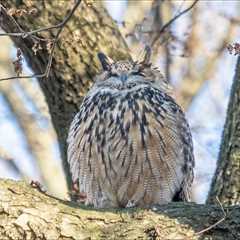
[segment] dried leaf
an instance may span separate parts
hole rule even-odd
[[[53,45],[53,40],[48,40],[46,46],[46,48],[49,54],[51,52]]]
[[[240,55],[240,44],[239,43],[236,43],[232,44],[228,44],[227,49],[229,53],[234,55],[237,56],[235,55]]]
[[[17,55],[16,53],[17,59],[13,61],[14,69],[15,72],[17,76],[20,76],[22,73],[23,69],[22,65],[23,65],[22,63],[23,59],[21,50],[20,49],[19,47],[17,50]]]
[[[12,16],[16,15],[15,14],[16,9],[15,8],[11,8],[7,11],[8,15]]]
[[[28,14],[31,15],[36,15],[38,11],[37,8],[32,8],[28,10]]]
[[[35,56],[39,50],[42,50],[42,47],[40,43],[39,42],[35,42],[33,46],[32,45],[32,49],[34,53]]]

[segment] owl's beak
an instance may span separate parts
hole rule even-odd
[[[120,79],[123,84],[127,79],[127,74],[123,73],[120,75]]]

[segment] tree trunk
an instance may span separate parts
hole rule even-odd
[[[69,125],[81,102],[82,98],[86,93],[93,82],[93,78],[97,71],[98,67],[97,52],[102,51],[108,54],[115,59],[130,57],[125,43],[119,32],[117,27],[107,12],[101,5],[101,1],[82,1],[78,10],[77,9],[60,36],[60,40],[55,49],[50,75],[48,79],[38,79],[46,99],[55,129],[59,140],[63,161],[63,165],[67,178],[68,186],[71,185],[70,175],[66,159],[66,138]],[[36,8],[37,11],[35,15],[26,14],[16,18],[17,21],[24,30],[28,31],[58,24],[64,19],[68,11],[73,8],[74,1],[60,1],[56,0],[50,1],[30,1],[0,0],[0,2],[8,11],[10,8],[27,9]],[[46,48],[46,44],[42,42],[42,49],[35,55],[31,48],[35,45],[31,38],[11,37],[17,47],[21,49],[29,65],[35,74],[42,73],[46,70],[49,54]],[[6,32],[19,32],[19,30],[7,14],[1,10],[0,21],[0,27]],[[47,38],[54,36],[43,31],[39,36]],[[17,6],[17,2],[23,3]]]
[[[207,228],[222,219],[223,213],[220,206],[202,205],[193,204],[173,203],[156,208],[154,211],[137,209],[127,209],[120,211],[120,209],[98,210],[78,206],[72,203],[51,197],[23,182],[18,182],[10,180],[0,180],[0,232],[1,240],[41,239],[48,240],[65,240],[69,239],[73,240],[88,239],[152,239],[176,240],[212,239],[225,240],[240,239],[240,206],[224,208],[228,216],[220,223],[208,230]]]
[[[227,116],[224,128],[218,162],[217,164],[217,168],[212,184],[208,199],[208,202],[212,202],[217,196],[222,203],[226,205],[233,205],[240,204],[240,58],[239,56],[237,64],[230,97],[227,113]]]

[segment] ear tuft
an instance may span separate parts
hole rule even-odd
[[[110,69],[110,65],[114,62],[113,61],[111,58],[100,52],[99,54],[98,52],[98,57],[104,71],[108,71]]]

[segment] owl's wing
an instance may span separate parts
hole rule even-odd
[[[182,149],[184,157],[185,162],[182,170],[184,174],[184,179],[182,183],[180,193],[175,196],[177,201],[178,200],[187,201],[191,201],[192,196],[191,191],[191,187],[193,182],[194,174],[193,170],[195,165],[195,163],[193,151],[193,147],[192,136],[190,130],[190,128],[185,118],[185,116],[183,112],[179,108],[176,121],[177,122],[177,126],[179,130],[179,134],[181,139],[182,145]]]
[[[70,168],[71,176],[72,174],[72,179],[73,183],[77,182],[79,177],[80,166],[79,157],[79,152],[78,150],[81,139],[79,136],[79,131],[81,123],[81,113],[83,112],[79,111],[75,116],[70,126],[68,134],[67,142],[68,144],[67,157]]]
[[[174,195],[174,200],[189,201],[191,200],[191,187],[193,180],[193,169],[195,164],[193,152],[193,145],[192,138],[189,126],[184,114],[181,109],[171,97],[167,95],[164,95],[164,103],[160,106],[160,111],[164,117],[164,125],[162,129],[163,133],[166,137],[165,138],[165,145],[170,146],[173,150],[171,157],[176,159],[176,163],[182,165],[181,169],[183,177],[183,181],[181,182],[179,191]],[[161,119],[161,115],[157,118]]]
[[[148,86],[149,87],[140,88],[133,93],[127,94],[118,99],[117,105],[114,107],[115,113],[112,119],[112,128],[106,128],[106,136],[107,142],[111,142],[108,146],[108,151],[112,157],[113,166],[109,165],[109,169],[114,169],[116,173],[116,178],[112,181],[119,185],[118,198],[123,202],[127,202],[126,197],[136,203],[167,202],[172,201],[174,197],[184,201],[190,201],[190,188],[192,183],[194,162],[192,140],[190,130],[184,115],[180,108],[170,96],[164,93],[159,89]],[[106,117],[106,123],[111,121]]]
[[[171,156],[174,158],[179,158],[179,152],[181,151],[183,155],[183,159],[184,163],[182,171],[184,176],[184,180],[181,184],[181,190],[176,194],[175,199],[181,199],[179,200],[189,201],[191,197],[190,190],[193,180],[193,169],[195,164],[193,152],[193,147],[192,138],[189,126],[186,119],[184,114],[181,109],[176,103],[172,97],[172,89],[161,73],[158,68],[149,68],[145,69],[145,70],[150,82],[152,79],[152,86],[154,86],[154,91],[151,87],[146,89],[148,90],[144,93],[146,101],[144,102],[149,102],[151,106],[154,100],[156,106],[158,105],[157,109],[153,107],[153,112],[158,112],[160,113],[155,115],[155,119],[157,119],[158,123],[162,121],[162,123],[169,129],[166,131],[159,125],[158,129],[162,131],[165,137],[169,135],[168,139],[172,139],[166,144],[172,148],[178,150]],[[148,96],[148,91],[155,93],[150,94],[151,100]],[[181,157],[178,161],[179,164],[183,164]],[[156,87],[158,90],[160,91],[156,91]],[[164,119],[162,119],[162,115]]]
[[[189,127],[184,114],[181,109],[170,96],[154,88],[143,88],[141,95],[142,97],[136,102],[138,106],[138,122],[139,128],[130,128],[130,134],[144,143],[144,150],[139,142],[138,146],[136,150],[138,157],[149,163],[150,174],[154,175],[162,189],[163,195],[167,197],[174,193],[174,200],[190,201],[190,195],[193,176],[194,160],[192,138]]]
[[[81,194],[85,194],[87,204],[94,204],[94,206],[99,206],[98,200],[104,198],[100,196],[101,192],[99,180],[99,173],[105,167],[103,162],[97,160],[103,155],[99,154],[103,151],[102,141],[104,136],[105,126],[104,122],[106,113],[102,111],[109,111],[104,105],[104,101],[100,100],[105,98],[104,94],[102,95],[97,93],[92,95],[90,94],[84,98],[79,111],[75,116],[70,126],[67,141],[68,145],[67,156],[73,183],[76,183]]]
[[[91,131],[93,127],[95,119],[98,114],[97,109],[98,98],[91,98],[87,96],[83,99],[79,112],[75,116],[70,126],[68,134],[67,143],[68,143],[67,156],[73,183],[79,180],[80,172],[87,170],[82,168],[81,164],[87,161],[89,157],[85,153],[87,148],[91,148],[90,143]]]

